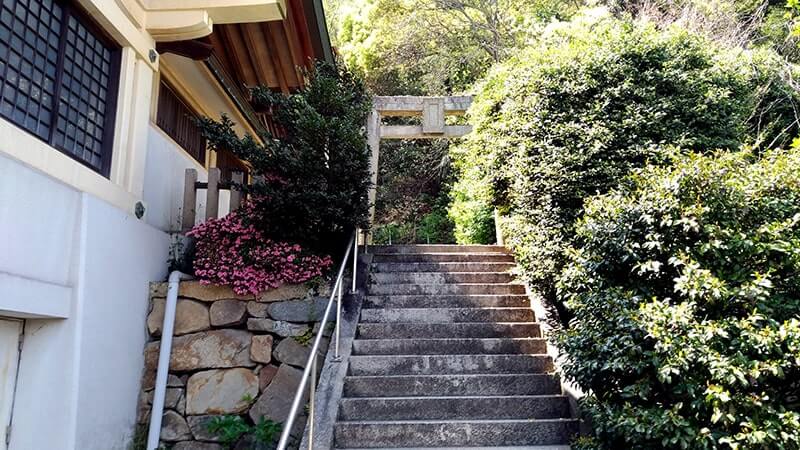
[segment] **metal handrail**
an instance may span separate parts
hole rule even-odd
[[[309,357],[293,400],[289,414],[283,425],[283,430],[277,448],[279,450],[285,450],[288,444],[295,419],[298,413],[304,392],[309,379],[311,377],[309,403],[309,431],[308,436],[309,448],[313,450],[315,400],[318,351],[333,304],[335,298],[337,299],[334,353],[333,362],[341,361],[339,354],[339,344],[342,302],[343,275],[352,249],[353,257],[353,277],[352,292],[356,293],[356,277],[358,242],[358,230],[356,230],[351,237],[341,264],[324,314],[321,320],[318,333],[313,343]]]

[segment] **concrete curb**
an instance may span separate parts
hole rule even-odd
[[[547,355],[550,355],[554,361],[555,369],[561,379],[563,393],[569,398],[571,418],[579,419],[580,434],[584,435],[590,432],[589,426],[582,420],[578,406],[578,401],[586,395],[578,386],[564,379],[561,370],[561,364],[564,358],[564,352],[554,344],[551,337],[554,333],[563,329],[561,318],[556,307],[545,299],[536,291],[530,287],[528,283],[525,283],[526,291],[531,301],[531,308],[534,312],[536,318],[540,325],[541,335],[547,340]]]

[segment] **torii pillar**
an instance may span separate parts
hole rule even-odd
[[[371,152],[371,178],[372,184],[369,191],[370,215],[370,223],[374,223],[376,194],[378,176],[380,145],[381,139],[446,139],[462,137],[471,131],[471,125],[446,125],[444,117],[450,115],[459,116],[464,115],[472,103],[472,96],[425,97],[411,96],[379,96],[373,98],[373,108],[368,117],[367,129],[368,141]],[[422,117],[422,125],[382,125],[382,117],[416,116]],[[372,241],[371,232],[367,240]]]

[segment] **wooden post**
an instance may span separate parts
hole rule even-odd
[[[221,174],[220,168],[210,168],[208,172],[207,203],[206,201],[206,220],[218,218],[219,204],[219,185]]]
[[[194,227],[196,214],[196,190],[195,185],[198,177],[197,170],[188,168],[185,171],[184,195],[181,224],[181,229],[184,233],[190,230]]]
[[[241,203],[242,199],[242,185],[244,181],[244,173],[240,171],[234,171],[232,174],[232,184],[230,191],[230,213],[238,209]]]

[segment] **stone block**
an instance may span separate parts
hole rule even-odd
[[[247,305],[247,311],[250,316],[257,318],[262,318],[267,317],[267,312],[269,305],[268,303],[248,302]]]
[[[174,335],[181,335],[206,330],[210,328],[209,314],[208,308],[201,303],[195,301],[184,299],[178,299],[176,307],[176,313],[174,327]],[[152,336],[160,336],[164,319],[165,299],[161,298],[157,298],[152,300],[152,310],[148,315],[147,322],[148,330]]]
[[[252,331],[267,332],[273,333],[283,337],[297,336],[301,336],[307,333],[310,328],[306,325],[298,324],[282,321],[276,321],[269,319],[260,319],[252,318],[247,320],[247,328]]]
[[[251,341],[250,354],[251,360],[261,363],[269,363],[272,357],[273,337],[270,335],[254,335]]]
[[[211,421],[218,416],[208,415],[197,415],[195,416],[188,416],[187,421],[191,431],[195,439],[201,441],[218,442],[219,438],[208,430],[208,427]]]
[[[306,284],[296,284],[294,285],[284,285],[277,288],[265,291],[259,295],[257,300],[260,302],[272,302],[306,298],[312,289]]]
[[[313,322],[321,320],[324,314],[328,302],[328,298],[318,297],[314,297],[310,299],[278,302],[270,304],[267,312],[272,319],[293,322]],[[335,310],[332,309],[331,316],[335,319]]]
[[[174,371],[185,371],[216,368],[252,367],[256,365],[249,357],[250,351],[251,333],[241,330],[223,329],[225,330],[214,330],[177,337],[173,341],[173,348],[171,356],[170,369]]]
[[[268,420],[283,423],[286,419],[291,408],[292,401],[301,379],[302,375],[301,371],[286,364],[282,364],[278,369],[272,381],[249,411],[249,415],[256,424],[263,417]],[[305,404],[308,399],[307,389],[306,392],[300,404]]]
[[[259,385],[258,378],[251,370],[242,368],[222,370],[214,370],[199,372],[191,376],[187,384],[186,399],[186,412],[190,415],[221,414],[236,414],[246,411],[259,392]]]
[[[266,388],[272,381],[277,373],[278,367],[274,365],[267,365],[262,367],[258,374],[259,378],[259,382],[260,390],[263,392]]]
[[[274,357],[277,361],[294,366],[305,367],[310,354],[311,346],[306,346],[299,343],[293,338],[286,338],[279,342],[274,351]]]
[[[227,299],[250,300],[255,297],[252,295],[241,295],[237,294],[228,286],[205,285],[197,281],[185,281],[180,283],[179,296],[190,298],[206,302],[212,302]]]
[[[210,321],[212,326],[225,326],[238,325],[244,323],[247,308],[246,307],[246,302],[235,300],[220,300],[213,303],[210,308]]]
[[[192,438],[191,432],[185,419],[179,414],[177,412],[168,410],[163,415],[162,422],[162,426],[160,434],[160,439],[169,442],[184,441]]]
[[[175,444],[172,448],[172,450],[223,450],[223,447],[219,444],[206,442],[192,441],[183,441]]]

